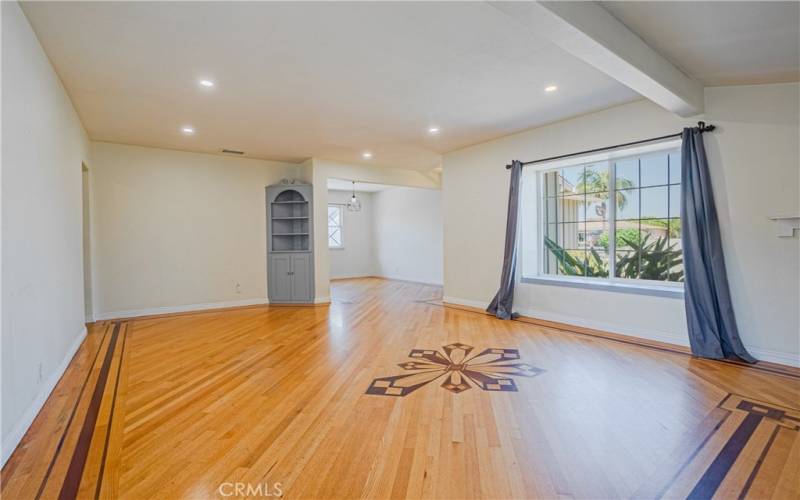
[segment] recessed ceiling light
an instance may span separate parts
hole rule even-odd
[[[373,156],[372,152],[366,151],[362,153],[362,158],[365,159],[371,159]]]
[[[437,134],[440,130],[440,128],[436,126],[432,126],[428,128],[428,132],[431,134]]]
[[[195,133],[195,129],[193,127],[189,126],[185,126],[181,128],[181,131],[186,135],[192,135]]]
[[[544,88],[546,89],[543,89],[547,92],[553,92],[559,89],[558,88],[556,85],[550,85]]]
[[[210,88],[215,86],[215,84],[213,81],[205,79],[203,79],[199,81],[199,83],[200,85],[207,88]]]

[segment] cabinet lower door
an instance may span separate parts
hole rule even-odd
[[[292,301],[292,264],[290,254],[277,254],[270,256],[269,260],[270,264],[269,271],[269,300],[275,302],[285,302]]]
[[[291,300],[297,302],[311,302],[313,297],[311,292],[312,288],[311,281],[311,254],[292,254],[291,259],[292,295]]]

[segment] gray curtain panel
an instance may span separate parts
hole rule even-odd
[[[513,295],[514,291],[517,249],[516,242],[517,236],[520,178],[521,180],[522,162],[515,160],[512,164],[510,180],[507,220],[504,255],[500,286],[498,291],[486,311],[500,319],[512,319],[518,316],[513,310]]]
[[[738,359],[752,363],[757,361],[746,350],[740,339],[731,299],[713,194],[702,134],[698,128],[685,128],[682,135],[682,165],[681,216],[683,255],[685,277],[684,294],[690,344],[693,353],[701,357],[717,359]]]

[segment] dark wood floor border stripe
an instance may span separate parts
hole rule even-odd
[[[740,424],[690,493],[687,498],[695,500],[712,498],[755,430],[763,419],[762,415],[750,412]]]
[[[40,499],[56,461],[61,451],[68,432],[71,427],[83,394],[93,371],[108,334],[109,328],[105,328],[102,338],[82,384],[66,424],[47,469],[38,489],[35,499]]]
[[[661,499],[689,465],[693,461],[714,435],[718,432],[721,427],[731,415],[733,413],[729,411],[722,419],[717,422],[700,443],[696,446],[694,450],[683,462],[683,463],[661,490],[656,496],[656,498]],[[718,407],[722,405],[724,401],[728,399],[732,394],[728,394],[718,405]]]
[[[72,500],[76,498],[80,484],[97,420],[101,403],[120,330],[121,325],[118,321],[114,326],[109,346],[106,352],[85,419],[64,480],[59,495],[59,500]]]
[[[779,432],[782,427],[780,425],[776,425],[771,434],[769,439],[761,453],[742,490],[738,498],[742,499],[746,498],[749,491],[765,459],[767,454],[770,450]]]
[[[689,352],[676,348],[672,348],[652,344],[631,339],[629,340],[616,337],[621,334],[604,335],[600,333],[593,333],[586,331],[581,331],[571,328],[570,325],[557,326],[555,322],[548,321],[545,325],[534,318],[530,318],[521,316],[513,320],[523,323],[532,324],[546,328],[570,333],[578,335],[593,337],[643,348],[687,356],[693,357],[709,361],[715,361],[738,366],[745,368],[764,372],[796,379],[800,380],[800,374],[757,364],[751,364],[733,360],[723,359],[700,358],[695,356]],[[426,302],[427,304],[490,316],[490,314],[478,309],[447,303]],[[788,369],[794,369],[790,366],[787,366]]]
[[[120,354],[120,360],[118,366],[108,422],[103,451],[97,481],[94,499],[99,499],[100,495],[107,458],[109,443],[113,427],[112,428],[121,374],[122,372],[125,352],[129,330],[129,324],[126,324],[123,334],[123,339]]]

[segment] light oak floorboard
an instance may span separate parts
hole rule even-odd
[[[90,412],[91,396],[103,376],[106,380],[77,489],[78,498],[221,498],[220,485],[237,483],[262,489],[242,492],[251,498],[281,490],[286,498],[604,498],[710,497],[797,498],[800,493],[800,377],[696,358],[655,345],[647,347],[544,324],[501,321],[475,311],[442,307],[440,287],[372,278],[332,282],[332,304],[324,307],[255,307],[96,323],[48,401],[2,471],[3,499],[58,498],[76,459],[81,428]],[[427,354],[409,358],[413,349],[439,352],[429,371],[405,363],[431,363]],[[119,333],[106,374],[101,371],[115,327]],[[386,395],[426,382],[403,396]],[[487,348],[506,350],[469,359]],[[499,366],[517,363],[526,369]],[[463,382],[470,388],[455,393]]]

